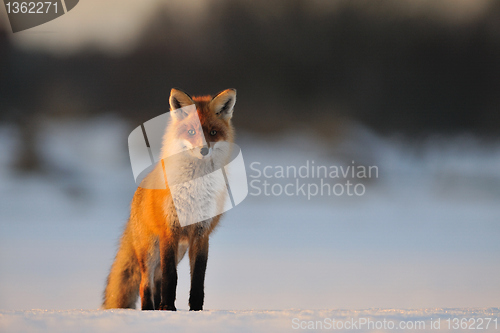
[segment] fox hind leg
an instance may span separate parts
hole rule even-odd
[[[179,239],[175,234],[170,237],[165,237],[160,240],[160,248],[161,278],[161,300],[159,310],[167,310],[176,311],[175,305],[177,281],[177,255]]]
[[[156,311],[160,308],[161,300],[161,270],[160,265],[157,265],[154,276],[154,307]]]
[[[152,295],[152,288],[150,279],[150,275],[147,269],[147,264],[141,263],[140,259],[141,275],[140,289],[141,305],[141,310],[154,310],[154,307]]]
[[[141,279],[139,291],[140,291],[141,303],[141,310],[153,310],[155,309],[156,292],[158,288],[155,284],[155,274],[157,267],[159,263],[159,255],[158,242],[154,242],[155,246],[154,246],[148,250],[144,251],[139,254],[139,265],[141,273]],[[153,296],[155,296],[155,300],[154,301]],[[152,295],[154,291],[155,295]]]

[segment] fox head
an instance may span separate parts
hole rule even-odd
[[[234,132],[231,122],[232,117],[236,100],[236,89],[227,89],[213,96],[205,96],[193,97],[182,91],[175,88],[171,90],[171,94],[169,99],[171,112],[171,121],[167,129],[164,139],[163,149],[169,156],[178,152],[187,152],[191,156],[201,160],[211,158],[215,147],[218,142],[233,142]]]

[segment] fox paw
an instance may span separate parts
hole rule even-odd
[[[203,310],[203,303],[200,303],[196,304],[190,304],[190,311],[199,311]]]
[[[195,307],[197,308],[192,307],[191,306],[190,311],[202,311],[203,310],[202,307]]]
[[[173,305],[168,305],[160,304],[159,308],[157,309],[159,310],[176,311],[176,307]]]

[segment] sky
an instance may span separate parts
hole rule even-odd
[[[152,15],[157,11],[160,5],[168,11],[173,12],[180,16],[185,16],[187,22],[200,19],[200,14],[205,12],[213,2],[198,0],[183,1],[149,0],[138,1],[126,0],[81,0],[75,8],[66,14],[52,21],[37,27],[11,35],[13,42],[24,48],[48,51],[57,54],[66,54],[96,48],[106,52],[120,54],[125,53],[133,49]],[[475,18],[486,10],[488,4],[493,0],[396,0],[387,0],[388,6],[375,6],[369,1],[359,1],[360,7],[370,12],[392,15],[413,16],[436,16],[452,23],[463,22]],[[312,12],[320,8],[320,12],[335,9],[347,1],[343,0],[332,1],[315,0]],[[10,32],[5,7],[0,6],[0,24],[6,26]]]

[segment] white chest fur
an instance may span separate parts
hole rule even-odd
[[[214,169],[212,164],[202,163],[184,164],[182,168],[177,162],[175,170],[168,168],[172,172],[167,172],[167,177],[172,199],[180,226],[184,226],[204,221],[209,222],[214,217],[220,214],[224,211],[224,205],[228,196],[225,178],[221,169]]]

